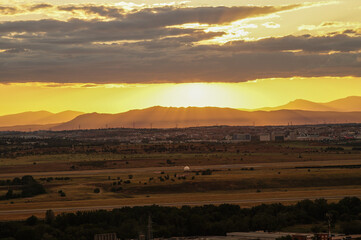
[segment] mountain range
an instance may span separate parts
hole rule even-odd
[[[66,122],[71,120],[80,115],[84,114],[83,112],[69,111],[65,111],[58,113],[54,113],[56,114],[46,111],[37,111],[35,112],[25,112],[21,113],[2,116],[0,116],[0,126],[2,127],[22,125],[34,125],[53,124]]]
[[[257,109],[258,110],[270,111],[286,109],[291,110],[296,110],[319,111],[331,111],[344,112],[361,111],[361,97],[357,96],[351,96],[344,98],[335,100],[330,102],[322,103],[318,103],[306,100],[300,99],[295,100],[283,105],[275,107],[269,107]]]
[[[206,107],[186,107],[188,108],[162,107],[158,106],[139,110],[131,110],[126,112],[115,114],[86,113],[71,111],[67,111],[56,114],[44,111],[34,112],[28,112],[4,116],[0,116],[0,131],[21,131],[52,130],[56,131],[65,130],[88,129],[128,127],[143,128],[162,128],[185,127],[220,125],[284,125],[291,124],[296,125],[330,123],[361,123],[361,97],[350,97],[326,103],[319,103],[303,100],[296,100],[282,106],[270,108],[266,108],[250,111],[228,108]]]

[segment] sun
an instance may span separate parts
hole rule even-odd
[[[190,101],[199,103],[205,100],[206,100],[208,93],[209,89],[208,89],[206,84],[200,83],[192,83],[194,84],[189,84],[185,86],[183,91],[187,97],[188,100]]]
[[[224,104],[224,100],[227,99],[227,89],[226,89],[218,84],[202,83],[184,83],[180,84],[175,84],[172,89],[167,89],[167,97],[169,106],[186,107],[193,106],[198,107],[215,106],[219,106]]]

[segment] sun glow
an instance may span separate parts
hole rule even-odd
[[[198,105],[202,105],[206,104],[207,99],[209,99],[211,94],[212,94],[212,90],[211,92],[208,86],[207,88],[207,84],[200,83],[197,83],[193,84],[187,84],[180,87],[178,91],[183,92],[184,92],[186,100],[193,103],[194,104]]]
[[[232,89],[232,84],[218,83],[184,83],[182,84],[173,84],[165,91],[161,93],[159,97],[164,100],[163,106],[184,107],[192,106],[201,107],[211,106],[220,107],[228,107],[230,102],[240,102],[240,95],[235,98],[234,89]],[[244,104],[247,101],[243,100]]]
[[[140,109],[154,106],[177,107],[187,107],[191,106],[202,107],[208,106],[253,109],[281,105],[293,100],[300,98],[318,102],[325,102],[348,96],[360,96],[361,79],[353,77],[337,77],[305,78],[295,77],[293,78],[282,78],[260,79],[253,81],[237,83],[191,83],[133,84],[122,84],[68,83],[64,84],[54,83],[14,83],[0,84],[0,115],[29,111],[47,110],[53,112],[58,112],[68,110],[73,110],[85,112],[94,112],[117,113],[133,109]],[[322,87],[323,91],[319,91]]]
[[[193,101],[200,101],[203,99],[208,97],[208,93],[206,87],[205,88],[204,84],[199,84],[199,83],[197,84],[189,85],[185,87],[186,89],[188,99],[192,100]]]

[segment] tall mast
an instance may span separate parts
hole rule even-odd
[[[148,227],[147,231],[148,229],[147,236],[147,240],[153,240],[152,225],[151,213],[150,215],[149,213],[148,220]]]

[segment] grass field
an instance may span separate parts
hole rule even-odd
[[[72,175],[69,180],[54,180],[49,182],[39,179],[46,177],[46,173],[35,178],[46,187],[47,193],[30,198],[1,201],[0,206],[0,219],[7,219],[10,215],[2,212],[10,210],[54,208],[111,206],[153,204],[167,204],[174,203],[175,205],[196,204],[231,202],[245,206],[252,206],[264,202],[280,202],[292,203],[304,198],[332,197],[343,196],[361,196],[361,168],[320,168],[306,169],[267,167],[264,168],[244,169],[225,169],[212,171],[212,175],[202,175],[202,171],[194,172],[173,171],[125,172],[108,174],[86,175]],[[13,218],[26,216],[30,215],[20,214],[10,214]],[[58,194],[60,190],[66,194],[65,198]],[[120,187],[122,188],[114,192],[110,189]],[[93,191],[99,187],[99,194]],[[166,180],[160,180],[166,176],[170,177]],[[131,183],[124,183],[127,179]],[[5,191],[4,186],[1,191]]]
[[[0,171],[3,173],[17,172],[21,173],[26,171],[33,172],[60,171],[99,169],[132,168],[155,167],[185,166],[188,165],[205,165],[230,164],[263,163],[288,162],[309,161],[322,161],[339,160],[341,165],[344,160],[361,160],[361,153],[326,153],[324,152],[286,153],[262,152],[260,153],[222,153],[200,154],[176,154],[172,153],[158,154],[142,154],[126,155],[105,153],[85,154],[70,154],[50,155],[28,156],[13,158],[4,158],[0,159]]]
[[[0,158],[0,180],[32,174],[45,188],[47,193],[29,198],[22,198],[0,201],[0,220],[23,218],[32,214],[43,216],[41,209],[53,209],[57,212],[68,211],[75,211],[80,208],[109,208],[129,205],[162,204],[185,205],[233,203],[245,206],[251,206],[269,202],[293,203],[305,198],[329,197],[332,202],[345,196],[361,196],[361,158],[361,153],[345,147],[343,151],[324,151],[326,146],[322,144],[299,142],[289,143],[265,143],[229,145],[217,145],[217,150],[211,145],[212,151],[207,151],[204,145],[199,146],[200,152],[174,151],[126,154],[103,152],[96,152],[89,154],[78,153],[44,154],[27,155],[10,158]],[[0,186],[0,195],[6,194],[8,186]],[[183,166],[191,166],[191,172],[183,172]],[[67,180],[55,180],[61,176],[69,176]],[[53,180],[42,179],[52,176]],[[344,167],[353,164],[354,168]],[[93,191],[99,188],[99,193]]]

